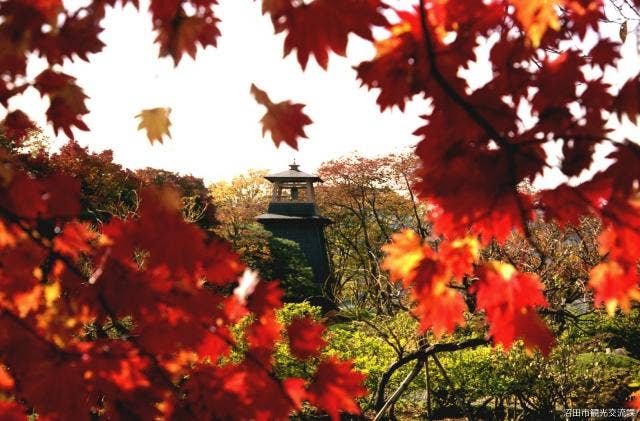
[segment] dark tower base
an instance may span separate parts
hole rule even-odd
[[[328,219],[316,216],[306,217],[287,216],[272,214],[266,214],[259,217],[258,221],[262,223],[264,227],[276,237],[287,239],[296,242],[305,256],[313,272],[315,282],[324,285],[331,277],[324,233],[324,226],[331,222]]]

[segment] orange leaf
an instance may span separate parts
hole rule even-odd
[[[546,307],[547,303],[542,293],[543,286],[536,275],[531,273],[520,273],[511,265],[503,262],[491,261],[483,266],[479,272],[480,280],[471,288],[476,292],[477,304],[478,308],[485,310],[490,327],[489,334],[493,339],[494,343],[502,344],[506,353],[510,349],[514,341],[518,338],[522,339],[527,349],[538,348],[544,355],[548,354],[555,341],[553,334],[536,313],[535,307]]]
[[[305,105],[288,101],[273,103],[265,92],[260,89],[253,83],[251,87],[251,92],[258,103],[266,107],[267,111],[261,120],[263,127],[262,134],[264,136],[268,130],[275,145],[279,147],[282,142],[297,150],[298,146],[298,138],[307,138],[305,133],[304,126],[311,124],[312,120],[302,111]]]
[[[479,257],[479,243],[476,239],[468,238],[461,239],[441,244],[439,253],[434,253],[428,245],[423,245],[418,235],[409,229],[392,236],[392,243],[382,246],[387,255],[382,264],[382,268],[390,271],[390,279],[395,280],[402,280],[405,287],[411,288],[412,298],[418,303],[413,312],[420,317],[420,329],[424,331],[432,328],[434,335],[439,336],[446,332],[452,332],[456,325],[464,325],[464,312],[467,308],[462,296],[447,285],[451,282],[459,283],[462,276],[473,271],[473,264]]]
[[[618,305],[625,313],[631,309],[631,300],[640,301],[640,289],[638,286],[638,274],[635,265],[626,269],[618,263],[614,261],[610,261],[601,263],[592,268],[590,272],[589,286],[595,291],[594,303],[595,307],[604,304],[608,312],[612,317]]]
[[[564,4],[564,0],[510,0],[516,11],[516,18],[519,20],[525,31],[529,40],[533,47],[538,47],[543,36],[549,28],[559,32],[561,25],[556,9]]]
[[[415,277],[417,268],[422,260],[428,254],[422,243],[421,239],[415,231],[407,229],[399,233],[392,234],[392,242],[383,246],[382,249],[385,252],[386,256],[381,265],[383,269],[389,271],[391,280],[395,281],[400,280],[405,280],[405,282],[411,282]]]
[[[2,365],[0,365],[0,390],[9,390],[13,388],[15,384],[15,383],[12,377],[8,372],[6,367]]]
[[[457,325],[465,325],[464,313],[467,309],[467,305],[460,293],[448,287],[443,282],[439,282],[432,285],[430,284],[422,288],[416,287],[413,295],[417,303],[414,313],[420,317],[420,330],[424,332],[429,329],[432,329],[434,335],[438,338],[445,332],[452,333]]]
[[[54,250],[62,254],[68,255],[73,259],[77,259],[82,253],[86,253],[91,250],[91,246],[90,242],[97,238],[97,233],[91,230],[88,224],[81,223],[76,221],[73,221],[63,226],[62,233],[54,238]]]

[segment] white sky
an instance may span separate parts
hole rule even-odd
[[[249,0],[221,0],[216,12],[222,22],[218,48],[199,49],[196,61],[185,55],[176,69],[170,59],[159,59],[147,9],[149,4],[143,0],[139,11],[130,6],[110,9],[103,23],[105,30],[101,37],[106,46],[101,53],[90,56],[90,62],[65,63],[64,71],[74,76],[90,98],[87,102],[90,113],[84,119],[91,132],[74,131],[78,142],[94,151],[112,148],[116,161],[129,168],[154,167],[202,177],[208,182],[230,177],[252,168],[283,170],[295,158],[304,170],[314,171],[322,161],[341,156],[356,150],[367,155],[403,150],[418,140],[411,134],[420,124],[419,114],[424,113],[424,104],[409,106],[405,115],[397,110],[381,114],[375,102],[376,94],[360,87],[351,66],[373,57],[374,51],[370,44],[354,37],[349,44],[349,60],[332,54],[328,71],[323,71],[312,58],[304,74],[292,55],[282,60],[282,35],[275,36],[269,17],[261,15],[260,3]],[[301,140],[298,153],[284,144],[277,150],[268,134],[263,139],[259,122],[265,111],[249,93],[251,82],[267,91],[274,102],[288,99],[306,104],[305,112],[315,121],[306,130],[309,139]],[[138,131],[135,117],[143,108],[172,107],[172,137],[163,144],[150,145],[143,131]],[[43,119],[47,104],[34,89],[9,105],[24,110],[43,127],[51,138],[56,137]],[[28,74],[35,75],[45,67],[45,62],[33,59]],[[58,146],[68,141],[61,131],[54,144]]]
[[[159,59],[148,12],[148,1],[143,0],[139,11],[131,6],[110,9],[102,25],[106,28],[101,37],[106,46],[102,53],[90,56],[90,62],[66,63],[63,70],[76,77],[90,99],[86,102],[91,113],[84,118],[91,132],[74,131],[78,142],[94,151],[113,149],[116,162],[133,169],[149,166],[202,177],[207,182],[228,178],[254,167],[277,171],[285,169],[294,157],[305,171],[315,171],[321,162],[356,151],[368,156],[404,150],[418,141],[411,133],[424,122],[418,116],[429,110],[424,100],[410,102],[403,113],[397,110],[380,113],[375,100],[377,94],[360,87],[351,66],[374,56],[372,44],[353,36],[350,41],[347,59],[332,54],[328,71],[324,71],[311,59],[305,73],[300,69],[294,54],[282,60],[282,34],[275,36],[268,16],[261,16],[260,3],[250,0],[221,0],[215,11],[221,22],[217,48],[200,49],[195,61],[185,55],[176,69],[171,58]],[[285,145],[276,149],[269,136],[263,139],[259,122],[265,111],[249,93],[251,82],[267,91],[274,102],[288,99],[306,104],[305,111],[315,122],[306,129],[309,139],[301,140],[298,153]],[[172,138],[151,147],[144,132],[137,130],[138,121],[134,118],[143,108],[172,107]],[[56,138],[44,119],[47,102],[32,88],[23,96],[12,100],[10,108],[21,108],[41,125],[57,147],[68,141],[63,133]],[[618,87],[640,67],[635,35],[631,32],[622,50],[623,59],[618,69],[606,78]],[[478,85],[485,84],[491,74],[486,62],[467,73]],[[564,179],[558,170],[547,170],[541,187],[551,187]],[[32,59],[27,74],[32,78],[47,65],[42,59]],[[611,25],[602,31],[617,39],[618,25]],[[412,4],[412,0],[391,0],[396,5]],[[628,137],[638,129],[634,126],[623,130]],[[65,4],[77,5],[81,0],[69,0]]]

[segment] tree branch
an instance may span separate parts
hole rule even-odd
[[[384,405],[385,401],[385,388],[394,373],[400,368],[406,364],[417,359],[423,360],[432,355],[442,352],[450,352],[479,346],[488,344],[490,340],[483,338],[475,338],[461,342],[445,343],[440,343],[427,346],[426,344],[420,347],[419,349],[400,358],[389,367],[382,376],[378,384],[376,392],[376,398],[374,407],[378,413]]]
[[[388,408],[398,400],[402,394],[417,375],[421,371],[423,364],[423,360],[419,358],[411,371],[402,382],[396,390],[389,399],[390,400],[386,401],[382,407],[377,413],[373,421],[381,420]]]

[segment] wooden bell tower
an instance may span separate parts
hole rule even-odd
[[[323,285],[331,279],[331,273],[324,231],[324,227],[332,221],[318,214],[315,200],[314,183],[323,181],[317,176],[300,171],[299,167],[296,163],[289,165],[289,170],[264,176],[273,184],[272,198],[268,206],[268,213],[260,215],[256,219],[276,237],[284,238],[296,242],[300,247],[313,271],[315,282]]]

